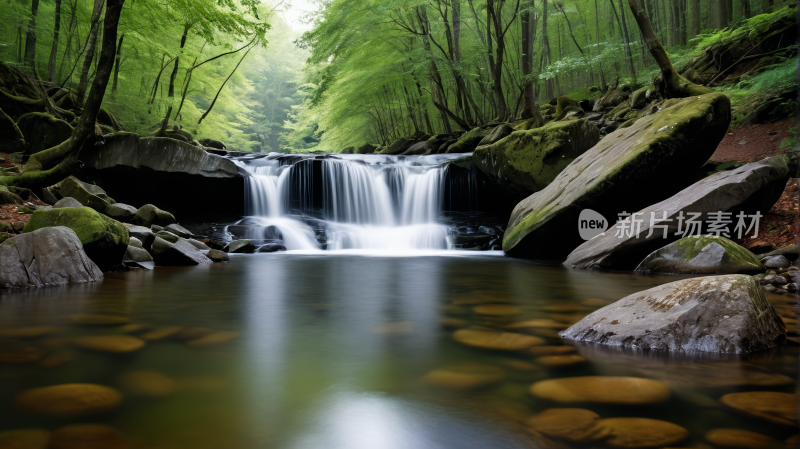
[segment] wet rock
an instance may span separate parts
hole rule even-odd
[[[599,129],[586,120],[573,120],[564,122],[551,122],[542,127],[524,131],[517,131],[491,144],[483,144],[474,150],[473,159],[476,167],[498,181],[510,183],[529,192],[535,192],[543,189],[555,179],[558,174],[578,157],[596,144],[600,139]]]
[[[182,239],[173,244],[165,240],[160,237],[156,236],[151,248],[151,252],[157,265],[174,265],[178,266],[189,265],[200,265],[213,263],[212,261],[191,244]]]
[[[6,288],[15,288],[38,287],[95,282],[104,279],[100,269],[87,254],[78,235],[71,229],[61,226],[53,226],[18,235],[4,241],[0,248],[0,285]]]
[[[503,239],[503,250],[513,257],[548,259],[563,258],[582,243],[577,224],[581,210],[588,207],[606,217],[616,217],[623,211],[636,211],[652,203],[652,199],[668,197],[684,185],[680,176],[702,166],[711,155],[725,133],[730,121],[730,101],[724,94],[715,93],[702,96],[676,100],[656,114],[642,118],[629,127],[618,130],[578,157],[558,174],[551,184],[519,203],[513,211]]]
[[[42,188],[42,194],[40,197],[41,200],[46,203],[50,205],[54,205],[58,202],[58,198],[51,192],[49,188]]]
[[[709,388],[726,388],[748,386],[771,387],[793,385],[795,381],[791,377],[773,372],[757,366],[744,365],[737,362],[725,362],[717,360],[709,362],[698,361],[686,362],[679,362],[673,361],[657,363],[642,363],[638,358],[634,361],[636,372],[646,377],[659,380],[672,387],[680,389]],[[713,377],[707,374],[714,371]]]
[[[565,329],[569,326],[567,324],[551,319],[533,319],[535,320],[530,320],[512,323],[506,326],[507,329],[518,330],[522,329],[535,328],[541,328],[561,330]]]
[[[169,326],[165,327],[161,327],[148,332],[141,335],[141,338],[148,341],[155,341],[170,337],[175,335],[183,329],[182,327],[178,326]]]
[[[129,246],[133,246],[134,247],[143,249],[143,245],[141,241],[138,238],[131,236],[129,242]]]
[[[601,235],[582,244],[569,255],[564,263],[565,267],[589,269],[632,269],[650,253],[678,239],[678,216],[688,217],[690,213],[702,213],[696,220],[706,223],[710,220],[709,212],[730,212],[734,227],[737,223],[736,216],[743,212],[748,215],[769,210],[783,192],[790,171],[783,157],[779,156],[744,165],[733,170],[716,173],[697,182],[667,199],[642,209],[637,217],[641,219],[641,231],[637,236],[632,232],[625,232],[624,224],[618,223]],[[666,226],[668,238],[664,239],[664,229],[651,227],[651,218],[662,220],[666,211],[666,221],[655,225]],[[605,218],[615,220],[616,216],[605,214]],[[628,213],[642,208],[629,208]]]
[[[769,284],[763,286],[764,291],[771,293],[772,293],[776,292],[777,288],[773,285]]]
[[[42,429],[22,429],[20,430],[9,430],[0,432],[0,448],[5,449],[47,449],[50,436],[50,432]]]
[[[705,440],[714,445],[729,448],[766,449],[780,447],[779,442],[768,436],[758,433],[742,429],[721,428],[714,429],[706,433]]]
[[[778,424],[790,426],[797,426],[797,420],[798,412],[796,395],[787,393],[760,391],[754,391],[752,392],[745,392],[733,393],[725,395],[720,399],[721,403],[738,411]]]
[[[258,248],[258,252],[268,253],[282,251],[286,251],[287,249],[284,245],[277,243],[268,243]]]
[[[103,213],[116,219],[124,219],[135,216],[138,210],[138,209],[132,206],[126,204],[118,203],[107,205]]]
[[[661,448],[675,445],[687,439],[689,435],[688,430],[675,424],[664,421],[645,418],[610,418],[601,420],[598,425],[608,430],[610,434],[604,443],[610,447],[628,449]]]
[[[82,182],[72,175],[61,182],[59,193],[64,197],[69,197],[73,198],[79,202],[84,206],[89,207],[99,212],[103,212],[111,204],[115,202],[107,196],[104,190],[96,186]]]
[[[746,353],[765,350],[776,345],[785,335],[785,329],[777,314],[759,286],[752,277],[744,275],[721,276],[694,278],[670,283],[628,296],[591,314],[572,327],[560,333],[563,338],[623,347],[646,349],[732,353]]]
[[[129,371],[121,373],[117,379],[125,392],[133,395],[149,397],[165,397],[170,395],[176,390],[176,382],[163,374],[156,371],[142,371]]]
[[[534,346],[544,345],[544,340],[531,336],[522,334],[485,330],[462,329],[457,331],[453,334],[453,338],[458,342],[469,346],[486,349],[490,349],[508,351],[521,351]]]
[[[15,398],[15,404],[18,409],[27,413],[46,416],[63,418],[93,415],[109,412],[119,407],[122,402],[122,396],[117,390],[103,385],[74,383],[76,384],[65,384],[29,389],[18,394]]]
[[[75,314],[70,316],[70,320],[73,324],[84,325],[116,325],[129,323],[130,319],[126,316],[121,315],[99,314]]]
[[[210,249],[206,254],[207,257],[215,263],[222,262],[227,262],[230,260],[228,254],[222,251],[214,249]]]
[[[526,420],[526,424],[538,432],[548,437],[578,443],[589,443],[601,441],[610,435],[610,428],[599,426],[600,416],[590,410],[575,408],[550,408]]]
[[[763,286],[768,284],[780,286],[788,284],[788,280],[783,276],[771,274],[761,278],[760,282]]]
[[[164,226],[165,230],[174,234],[180,237],[188,239],[194,237],[194,234],[185,228],[176,223],[175,223]]]
[[[255,245],[249,240],[241,239],[242,240],[237,240],[230,243],[222,250],[229,253],[252,253],[256,251]]]
[[[117,353],[128,353],[137,351],[145,346],[144,340],[128,335],[90,335],[76,338],[73,342],[76,346],[87,349],[104,352]]]
[[[21,132],[29,146],[26,154],[35,154],[47,149],[52,148],[68,140],[72,136],[73,128],[66,121],[58,119],[49,114],[41,112],[31,112],[18,117],[16,125]]]
[[[169,242],[174,244],[175,243],[179,240],[181,240],[181,238],[174,234],[170,232],[162,230],[163,231],[160,231],[156,232],[156,236],[161,238]]]
[[[142,262],[149,262],[153,261],[153,259],[149,252],[141,248],[136,247],[129,245],[123,258],[123,260],[127,261]]]
[[[479,315],[500,316],[502,317],[518,315],[522,313],[522,310],[518,307],[510,305],[502,304],[491,304],[489,305],[484,305],[473,307],[473,311]]]
[[[633,405],[653,404],[665,401],[671,394],[669,387],[658,381],[643,378],[625,377],[584,376],[567,378],[551,379],[538,382],[531,386],[530,391],[537,398],[550,400],[561,403],[595,403]]]
[[[57,333],[63,330],[57,327],[43,326],[28,326],[30,327],[10,328],[6,328],[0,329],[0,337],[7,338],[36,338]]]
[[[539,365],[547,367],[559,367],[570,366],[584,362],[587,360],[579,355],[571,354],[569,355],[549,355],[538,357],[536,361]]]
[[[475,128],[465,133],[454,143],[448,146],[446,152],[449,153],[466,153],[471,152],[478,146],[482,139],[490,134],[489,130],[481,128]]]
[[[121,265],[130,237],[128,229],[120,223],[89,208],[83,208],[73,208],[55,209],[48,211],[35,211],[26,225],[23,232],[28,233],[50,227],[64,226],[73,230],[79,239],[87,256],[102,270],[110,270]]]
[[[137,239],[141,242],[143,249],[149,250],[155,238],[155,233],[150,230],[149,228],[141,226],[129,226],[128,228],[130,236]]]
[[[137,210],[137,212],[133,218],[133,223],[144,227],[150,227],[153,223],[162,226],[166,226],[170,224],[176,223],[175,217],[168,212],[162,210],[151,204],[146,204]]]
[[[514,132],[513,128],[505,124],[501,124],[496,127],[485,137],[479,142],[478,146],[490,145],[495,143],[509,135]]]
[[[754,254],[727,238],[709,235],[685,237],[653,252],[642,261],[634,271],[648,273],[693,274],[739,274],[764,272],[764,267]]]
[[[129,447],[123,434],[115,429],[104,425],[96,424],[72,424],[57,429],[52,433],[50,441],[50,449],[128,449]]]
[[[77,208],[84,207],[79,201],[71,197],[65,197],[55,202],[52,209],[67,208]]]
[[[429,385],[459,390],[468,390],[486,387],[502,382],[505,378],[504,370],[487,365],[473,364],[465,364],[456,366],[443,368],[434,370],[428,373],[423,377],[422,381]]]
[[[570,346],[564,345],[562,346],[543,346],[533,347],[527,350],[526,352],[532,355],[539,356],[543,356],[562,355],[570,353],[575,351],[575,346]]]
[[[763,263],[765,268],[787,268],[791,266],[791,262],[787,258],[782,255],[772,256],[765,259]]]
[[[214,332],[213,330],[207,328],[197,327],[187,327],[182,329],[177,333],[173,335],[174,338],[183,341],[200,339]]]
[[[41,359],[45,355],[46,350],[32,345],[26,342],[15,340],[6,340],[4,339],[0,341],[0,363],[17,364],[33,363]]]
[[[188,238],[185,240],[199,250],[203,251],[210,250],[210,247],[209,247],[204,243],[194,239]]]
[[[239,337],[239,332],[227,331],[216,331],[197,339],[186,342],[187,346],[198,347],[205,347],[225,343],[226,343]]]

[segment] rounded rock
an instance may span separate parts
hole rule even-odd
[[[550,355],[538,357],[535,362],[546,367],[560,367],[569,366],[585,362],[587,360],[579,355],[573,354],[566,355]]]
[[[649,379],[632,377],[591,376],[576,377],[544,380],[533,384],[530,388],[531,393],[536,397],[562,403],[594,403],[636,405],[659,403],[667,399],[671,393],[670,388],[661,382]]]
[[[100,335],[98,336],[86,336],[77,338],[73,341],[75,345],[85,349],[115,353],[127,353],[134,352],[144,347],[145,343],[143,340],[129,335]]]
[[[609,430],[610,435],[605,441],[606,445],[613,448],[632,449],[661,448],[677,444],[688,438],[689,434],[687,429],[669,422],[646,418],[610,418],[600,420],[599,425]]]
[[[130,371],[122,373],[118,379],[123,388],[126,392],[134,395],[150,397],[163,397],[168,396],[174,392],[176,387],[176,382],[159,372],[142,370],[140,371]]]
[[[198,347],[205,347],[228,342],[238,337],[240,333],[231,331],[217,331],[192,341],[186,342],[187,346]]]
[[[741,392],[724,395],[720,400],[722,404],[752,416],[762,418],[774,423],[791,426],[797,426],[797,398],[795,394],[776,392],[756,391],[754,392]]]
[[[518,307],[510,305],[502,304],[492,304],[488,305],[482,305],[473,307],[473,311],[479,315],[498,316],[502,317],[509,316],[518,315],[522,313],[522,310]]]
[[[214,262],[216,263],[221,262],[228,262],[230,259],[227,253],[215,249],[211,249],[207,252],[206,256]]]
[[[532,428],[545,436],[577,443],[589,443],[605,439],[610,433],[609,428],[597,425],[600,420],[598,415],[590,410],[578,408],[550,408],[528,419],[526,423]]]
[[[0,448],[5,449],[47,449],[50,435],[50,431],[39,429],[22,429],[18,430],[0,431]]]
[[[18,394],[15,399],[15,403],[18,409],[33,414],[55,417],[69,417],[84,416],[105,413],[115,409],[122,403],[122,395],[116,390],[106,386],[94,384],[77,384],[65,384],[29,389]]]
[[[771,437],[758,433],[741,429],[722,428],[709,431],[705,436],[706,441],[716,446],[732,448],[740,448],[755,449],[779,447],[779,443]]]
[[[457,366],[449,367],[433,370],[425,375],[422,379],[424,383],[435,386],[449,388],[457,390],[467,390],[485,387],[496,384],[503,381],[505,377],[503,370],[492,366],[475,364],[466,364]]]
[[[485,330],[463,329],[457,331],[453,334],[453,338],[458,342],[469,346],[486,349],[490,349],[508,351],[521,351],[529,348],[535,346],[543,345],[545,341],[540,338],[522,334]]]
[[[123,434],[115,429],[104,425],[94,424],[75,424],[66,426],[56,429],[52,434],[50,440],[50,449],[126,449],[129,447]]]

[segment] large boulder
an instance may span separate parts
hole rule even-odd
[[[150,253],[142,248],[131,245],[129,245],[124,256],[124,261],[146,262],[150,262],[154,260]]]
[[[492,177],[503,182],[508,182],[531,192],[542,190],[555,179],[558,174],[576,158],[595,145],[600,139],[599,129],[585,119],[559,122],[552,122],[542,127],[524,131],[516,131],[493,144],[478,147],[473,154],[473,161],[478,168]]]
[[[65,197],[55,202],[53,206],[54,209],[67,208],[77,208],[84,207],[79,201],[71,197]]]
[[[59,192],[64,198],[69,197],[73,198],[79,202],[84,206],[90,207],[102,213],[109,205],[115,202],[106,194],[104,190],[97,186],[82,182],[72,175],[61,182]]]
[[[140,226],[129,226],[128,228],[130,236],[136,239],[141,242],[142,248],[150,250],[152,244],[155,238],[155,233],[150,229],[146,227]]]
[[[480,141],[478,147],[486,145],[490,145],[504,138],[513,132],[514,132],[514,128],[505,124],[501,124],[496,127],[485,137]]]
[[[641,292],[635,293],[596,311],[560,334],[565,339],[629,348],[691,352],[746,353],[766,350],[774,346],[785,337],[786,328],[760,286],[750,275],[727,275],[695,278],[669,283]]]
[[[53,147],[66,141],[71,137],[74,128],[65,121],[58,119],[49,114],[40,112],[33,112],[22,115],[17,121],[17,126],[28,144],[26,154],[34,154]]]
[[[156,236],[151,248],[151,252],[155,261],[159,265],[174,265],[179,266],[212,264],[212,260],[205,256],[201,251],[191,244],[182,239],[180,239],[174,243],[170,243],[160,237]]]
[[[710,235],[685,237],[651,253],[634,271],[648,273],[697,274],[753,274],[765,271],[764,267],[754,254],[727,238]]]
[[[0,246],[0,286],[7,288],[23,288],[85,283],[103,280],[103,274],[96,264],[88,257],[77,234],[71,229],[61,226],[44,228],[7,239]]]
[[[78,236],[88,257],[97,264],[100,269],[105,271],[114,269],[120,265],[127,248],[130,238],[128,229],[120,223],[87,207],[79,208],[63,208],[46,211],[39,210],[34,212],[23,230],[24,234],[44,228],[56,226],[62,226],[72,229]]]
[[[607,92],[594,103],[592,111],[597,112],[603,111],[605,109],[614,108],[624,101],[628,99],[630,95],[620,86],[610,86]]]
[[[357,154],[371,154],[375,152],[377,147],[373,145],[367,143],[357,148],[356,151]]]
[[[154,203],[165,209],[184,216],[208,214],[208,204],[214,204],[214,213],[240,215],[244,213],[244,172],[230,159],[209,153],[189,143],[169,138],[153,137],[141,137],[134,133],[118,132],[106,136],[95,145],[83,149],[80,156],[85,165],[79,174],[80,179],[93,181],[119,202],[136,205]]]
[[[395,155],[403,153],[407,150],[413,145],[419,141],[413,138],[399,138],[388,146],[384,148],[381,152],[383,154]]]
[[[749,216],[758,212],[764,215],[778,199],[783,191],[790,173],[784,157],[777,156],[742,166],[733,170],[719,172],[705,178],[665,200],[647,207],[638,213],[642,222],[639,234],[624,232],[625,223],[618,223],[602,235],[583,243],[568,256],[563,265],[571,268],[628,270],[636,267],[642,259],[655,250],[678,239],[679,216],[687,217],[694,212],[702,214],[695,220],[707,224],[710,220],[710,213],[729,212],[733,227],[729,227],[730,235],[735,237],[736,216],[742,213]],[[665,240],[663,228],[651,230],[653,213],[658,221],[666,216],[668,221],[654,223],[658,226],[667,226],[667,236]],[[748,227],[751,219],[747,219]]]
[[[619,129],[606,137],[567,166],[547,187],[523,200],[514,208],[503,241],[503,251],[514,257],[549,259],[563,258],[582,243],[578,225],[581,209],[590,208],[607,217],[616,217],[622,212],[636,211],[658,199],[668,197],[688,184],[691,173],[707,161],[725,134],[731,118],[730,100],[723,94],[712,93],[699,97],[693,97],[672,101],[657,113],[640,119],[629,127]]]
[[[133,223],[144,227],[149,227],[154,224],[161,226],[166,226],[177,222],[175,218],[171,213],[162,210],[151,204],[147,204],[138,209],[132,220]]]
[[[475,128],[465,133],[454,143],[449,146],[446,151],[448,153],[465,153],[472,152],[479,144],[483,138],[490,134],[490,130],[482,128]]]
[[[120,203],[115,203],[107,206],[103,213],[107,215],[116,219],[124,219],[135,216],[138,210],[138,209],[133,206],[128,205]]]
[[[22,133],[14,121],[0,109],[0,152],[8,153],[23,152],[26,148],[26,143]]]

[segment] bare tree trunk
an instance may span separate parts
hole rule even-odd
[[[431,56],[431,47],[429,38],[430,28],[430,24],[427,17],[426,5],[421,5],[417,7],[417,16],[419,24],[421,28],[423,44],[426,54],[429,59],[429,64],[432,81],[434,85],[437,98],[440,105],[446,106],[446,95],[444,90],[440,73],[436,64]],[[440,117],[443,123],[444,129],[449,135],[452,131],[447,114],[439,107],[440,113]]]
[[[617,13],[613,0],[610,0],[611,6],[617,21],[619,23],[622,34],[624,46],[626,68],[628,75],[633,77],[634,81],[636,80],[636,76],[635,69],[633,65],[633,59],[630,47],[629,36],[627,30],[627,26],[624,20]],[[619,0],[621,8],[623,4],[623,0]],[[620,12],[624,14],[624,10]]]
[[[631,11],[644,38],[650,52],[661,70],[666,94],[673,97],[684,97],[707,94],[714,91],[706,87],[695,85],[676,72],[666,52],[654,32],[643,7],[638,4],[643,0],[628,0]]]
[[[35,70],[34,63],[35,65],[36,39],[37,41],[36,32],[36,20],[38,12],[39,0],[32,0],[31,7],[31,18],[28,27],[25,43],[25,55],[24,57],[25,65]]]
[[[598,6],[599,0],[595,0],[596,26],[596,31],[597,51],[599,56],[601,52],[600,47],[600,38],[599,15],[599,8]],[[600,75],[601,90],[605,91],[607,86],[606,85],[602,63],[598,57],[598,68]]]
[[[547,10],[548,0],[543,0],[542,33],[542,37],[543,41],[542,46],[543,48],[542,65],[551,63],[551,52],[547,24],[548,13]],[[545,102],[549,101],[555,97],[554,88],[554,79],[549,79],[545,81]]]
[[[526,119],[533,118],[536,126],[540,126],[544,124],[544,120],[536,102],[533,84],[528,78],[533,74],[533,62],[534,42],[536,34],[536,16],[532,13],[533,3],[524,9],[521,16],[521,46],[523,75],[527,78],[524,82],[524,107],[521,114],[521,118]],[[530,22],[533,15],[533,23]]]
[[[55,83],[57,79],[56,72],[56,65],[59,42],[59,38],[61,19],[61,8],[62,0],[56,0],[55,5],[55,19],[53,39],[48,65],[48,77],[51,83]]]
[[[119,39],[116,54],[112,88],[112,95],[116,93],[117,88],[118,84],[118,77],[121,61],[121,52],[125,35],[123,33]]]
[[[700,0],[690,0],[691,8],[691,32],[692,36],[697,36],[700,32],[700,20],[701,16],[700,5]]]
[[[180,44],[179,51],[175,58],[175,64],[172,72],[170,78],[168,93],[168,97],[174,97],[174,89],[175,81],[179,68],[180,54],[184,47],[187,39],[188,33],[192,25],[189,23],[185,23],[184,30],[181,39]]]
[[[95,0],[94,7],[91,19],[91,24],[86,47],[86,53],[80,76],[79,83],[76,92],[76,101],[78,105],[82,104],[89,81],[89,71],[95,55],[96,42],[99,31],[98,24],[105,0]],[[116,35],[114,44],[116,47]]]

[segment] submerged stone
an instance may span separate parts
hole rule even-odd
[[[72,424],[56,429],[52,434],[50,440],[50,449],[128,449],[129,446],[123,434],[115,429],[105,425],[95,424]]]
[[[176,388],[175,381],[156,371],[149,371],[142,370],[138,371],[127,371],[119,375],[118,379],[124,391],[133,395],[149,397],[164,397],[168,396],[174,392]]]
[[[505,378],[504,370],[487,365],[475,364],[465,364],[433,370],[423,377],[423,382],[430,385],[460,390],[467,390],[480,388],[490,386],[502,382]]]
[[[707,432],[705,436],[706,441],[714,445],[729,448],[761,449],[776,448],[781,446],[779,442],[769,436],[743,429],[727,428],[718,428]]]
[[[15,399],[16,407],[25,412],[34,414],[60,418],[84,416],[105,413],[115,409],[122,403],[122,396],[117,390],[103,385],[74,383],[76,384],[65,384],[29,389],[18,394]]]
[[[137,351],[146,345],[144,341],[135,337],[127,335],[93,335],[89,336],[78,337],[74,340],[74,344],[82,348],[87,349],[104,352],[119,353],[128,353]]]
[[[544,339],[522,334],[485,330],[462,329],[457,331],[453,334],[453,338],[458,342],[469,346],[486,349],[490,349],[508,351],[521,351],[536,346],[544,344]]]
[[[764,272],[764,267],[754,254],[725,237],[707,235],[683,238],[652,253],[639,264],[635,271],[649,273],[692,274],[750,274]]]
[[[50,432],[42,429],[21,429],[19,430],[9,430],[0,432],[0,448],[7,449],[47,449],[50,436]]]
[[[798,412],[797,395],[788,393],[761,391],[755,391],[726,394],[720,400],[721,403],[727,406],[749,415],[764,419],[774,423],[790,426],[797,426],[798,422]]]
[[[578,377],[551,379],[538,382],[531,386],[530,391],[536,397],[562,403],[592,403],[637,405],[658,403],[666,400],[671,394],[670,388],[661,382],[649,379],[632,377],[588,376]]]
[[[608,428],[599,426],[600,416],[590,410],[578,408],[550,408],[526,420],[526,424],[547,437],[578,443],[590,443],[602,440],[609,436],[610,432]]]
[[[761,288],[751,276],[741,275],[727,275],[688,279],[665,284],[645,291],[633,294],[596,311],[560,334],[563,338],[615,346],[676,351],[693,351],[727,353],[747,353],[765,350],[776,345],[785,335],[785,327]]]
[[[599,425],[608,430],[610,434],[604,443],[608,446],[613,448],[634,449],[661,448],[677,444],[687,439],[690,434],[687,429],[669,422],[646,418],[626,418],[612,418],[600,420]]]

